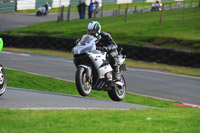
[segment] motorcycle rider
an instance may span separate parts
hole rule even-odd
[[[47,1],[43,6],[45,7],[45,11],[48,12],[49,5]]]
[[[116,43],[113,40],[110,34],[105,32],[101,32],[101,26],[99,22],[95,21],[91,21],[88,25],[87,30],[88,28],[88,34],[89,34],[97,38],[97,44],[96,42],[97,49],[102,50],[100,51],[104,51],[108,53],[108,57],[107,58],[113,69],[113,78],[115,81],[120,80],[120,77],[121,75],[119,71],[119,65],[117,63],[117,58],[118,54],[117,47],[118,47]]]

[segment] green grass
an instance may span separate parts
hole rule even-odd
[[[200,68],[194,68],[186,67],[174,66],[162,64],[154,63],[150,63],[141,61],[137,61],[128,59],[127,58],[125,64],[130,67],[137,68],[153,69],[164,70],[166,72],[178,74],[180,74],[192,76],[200,77]],[[34,49],[28,49],[10,48],[4,48],[3,50],[7,51],[16,52],[28,53],[44,55],[56,56],[64,58],[68,58],[72,59],[73,57],[72,53],[59,51],[52,50]]]
[[[23,48],[12,48],[4,47],[3,50],[5,51],[16,52],[27,53],[32,54],[36,54],[50,56],[54,56],[66,58],[72,59],[73,58],[73,54],[69,52],[58,51],[56,50],[40,49],[31,49],[25,48],[27,49]]]
[[[168,101],[145,97],[133,94],[128,93],[123,101],[123,102],[127,102],[132,103],[152,106],[157,107],[161,107],[163,108],[149,109],[142,109],[138,110],[134,109],[128,110],[18,110],[0,109],[0,132],[24,133],[28,131],[29,132],[75,132],[73,133],[82,132],[107,132],[114,132],[112,133],[119,132],[153,132],[186,132],[184,133],[193,132],[200,132],[199,123],[200,125],[200,114],[199,109],[190,108],[184,107],[178,107],[173,105],[174,101]],[[17,71],[6,69],[6,71],[8,82],[8,86],[38,90],[78,95],[75,86],[73,82],[64,81],[42,76],[39,76]],[[104,99],[109,99],[107,94],[104,92],[92,91],[91,97],[94,97]]]
[[[96,18],[101,23],[103,31],[109,32],[117,43],[126,44],[134,44],[157,47],[171,48],[175,49],[188,51],[199,52],[200,50],[200,24],[199,26],[200,18],[200,8],[191,8],[189,9],[184,9],[185,16],[183,21],[183,9],[178,10],[164,11],[163,22],[159,25],[160,12],[152,12],[146,13],[130,14],[128,17],[128,21],[126,24],[124,21],[124,15],[116,16],[112,17]],[[67,21],[57,23],[56,21],[52,21],[43,23],[36,24],[16,29],[3,32],[2,34],[7,34],[21,36],[26,36],[31,35],[36,36],[45,35],[59,37],[80,38],[82,35],[87,33],[86,31],[87,24],[92,20],[90,19],[84,20],[80,20],[76,19],[78,20],[73,20],[69,22],[65,22]],[[194,13],[196,9],[196,14]]]
[[[200,114],[198,109],[183,109],[156,109],[134,110],[121,111],[119,110],[57,110],[40,110],[36,111],[32,110],[14,110],[0,109],[0,122],[1,120],[0,128],[0,132],[24,133],[31,132],[35,133],[42,132],[51,132],[56,133],[60,132],[65,133],[95,133],[116,133],[120,132],[127,133],[133,133],[149,132],[147,133],[167,132],[196,133],[200,132],[200,127],[199,129],[200,121]],[[147,119],[150,118],[150,120]]]
[[[6,69],[7,81],[7,85],[11,87],[23,88],[36,90],[53,92],[69,94],[75,95],[79,95],[74,82],[65,81],[47,77],[29,74],[24,72],[17,71],[8,69]],[[125,102],[139,104],[152,106],[159,107],[165,107],[170,108],[175,106],[172,104],[177,102],[172,101],[158,100],[160,99],[150,98],[146,97],[137,95],[135,94],[127,93],[127,94],[124,100],[122,101]],[[107,92],[103,91],[92,91],[92,92],[89,96],[91,97],[109,100],[111,100],[108,95]]]

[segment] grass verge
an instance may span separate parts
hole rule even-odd
[[[135,61],[133,60],[127,59],[125,63],[127,66],[135,68],[155,69],[156,69],[171,73],[178,74],[193,76],[200,77],[200,68],[194,68],[186,67],[174,66],[162,64],[155,63],[151,63],[139,61]],[[73,57],[72,53],[59,51],[52,50],[34,49],[28,49],[10,48],[4,48],[3,50],[7,51],[16,52],[28,53],[35,54],[47,55],[54,56],[62,57],[64,58],[68,58],[72,59]]]
[[[79,95],[74,82],[65,81],[47,77],[29,74],[28,73],[12,70],[6,69],[7,79],[7,85],[11,87],[23,88],[36,90],[53,92],[60,93],[70,94],[75,95]],[[143,97],[145,96],[140,96],[135,94],[127,93],[126,98],[122,101],[125,102],[139,104],[152,106],[159,107],[165,107],[170,108],[175,106],[172,104],[176,102],[172,101],[169,101],[161,100],[153,98]],[[101,91],[92,91],[90,95],[89,96],[91,97],[103,99],[110,100],[109,96],[108,96],[107,92]]]
[[[38,111],[30,110],[14,110],[0,109],[0,118],[1,122],[0,127],[0,132],[10,132],[14,133],[17,132],[23,133],[27,132],[56,132],[89,133],[99,132],[110,133],[122,132],[129,133],[137,133],[146,132],[150,133],[161,132],[178,132],[185,133],[192,132],[196,133],[200,132],[199,123],[200,125],[200,114],[198,109],[191,109],[186,108],[182,109],[156,109],[134,110],[121,111],[117,110],[49,110],[36,110]]]
[[[127,102],[153,106],[158,107],[162,107],[165,109],[146,109],[138,110],[134,109],[128,110],[16,110],[0,109],[0,132],[19,132],[21,133],[29,131],[30,132],[77,132],[110,132],[152,132],[200,132],[199,126],[200,122],[200,116],[199,109],[190,108],[182,107],[176,107],[172,105],[174,102],[145,97],[137,95],[127,93],[126,98],[122,101]],[[54,92],[71,94],[76,95],[78,94],[75,88],[75,84],[72,82],[64,81],[42,76],[39,76],[17,71],[6,69],[6,72],[8,80],[8,86],[38,90]],[[92,97],[100,98],[104,99],[108,99],[108,95],[104,92],[92,91]]]

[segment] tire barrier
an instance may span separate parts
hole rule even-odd
[[[119,44],[119,46],[123,48],[124,52],[123,54],[126,54],[128,58],[136,60],[140,60],[150,62],[162,63],[163,64],[174,65],[190,67],[200,67],[200,53],[192,53],[188,52],[178,51],[171,49],[163,49],[159,48],[145,47],[134,45],[128,45],[124,44],[124,45]]]
[[[20,37],[18,36],[2,35],[0,37],[3,38],[4,42],[4,47],[24,48],[36,48],[45,49],[56,50],[67,51],[71,51],[75,44],[76,39],[65,38],[59,37],[39,36],[26,36]]]
[[[123,48],[123,54],[127,55],[127,58],[140,61],[153,62],[171,65],[185,66],[188,67],[200,67],[200,53],[194,53],[179,51],[174,50],[170,49],[164,49],[158,48],[146,47],[134,45],[122,44],[118,44],[118,46]],[[24,36],[24,37],[5,35],[1,35],[0,37],[3,38],[5,47],[26,48],[34,48],[47,49],[56,50],[67,51],[71,52],[72,48],[76,45],[75,44],[76,39],[67,38],[61,37],[38,36]]]

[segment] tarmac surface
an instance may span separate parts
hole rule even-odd
[[[138,69],[128,68],[128,71],[125,71],[123,74],[126,80],[127,87],[127,91],[133,93],[154,97],[159,98],[173,100],[193,104],[200,105],[200,78],[196,77],[187,76],[174,74],[165,73],[165,72],[147,69]],[[22,54],[22,55],[15,53],[8,53],[3,51],[0,55],[0,61],[6,68],[10,68],[22,71],[38,74],[61,79],[66,80],[74,81],[76,69],[72,61],[67,59],[49,56],[31,55]]]

